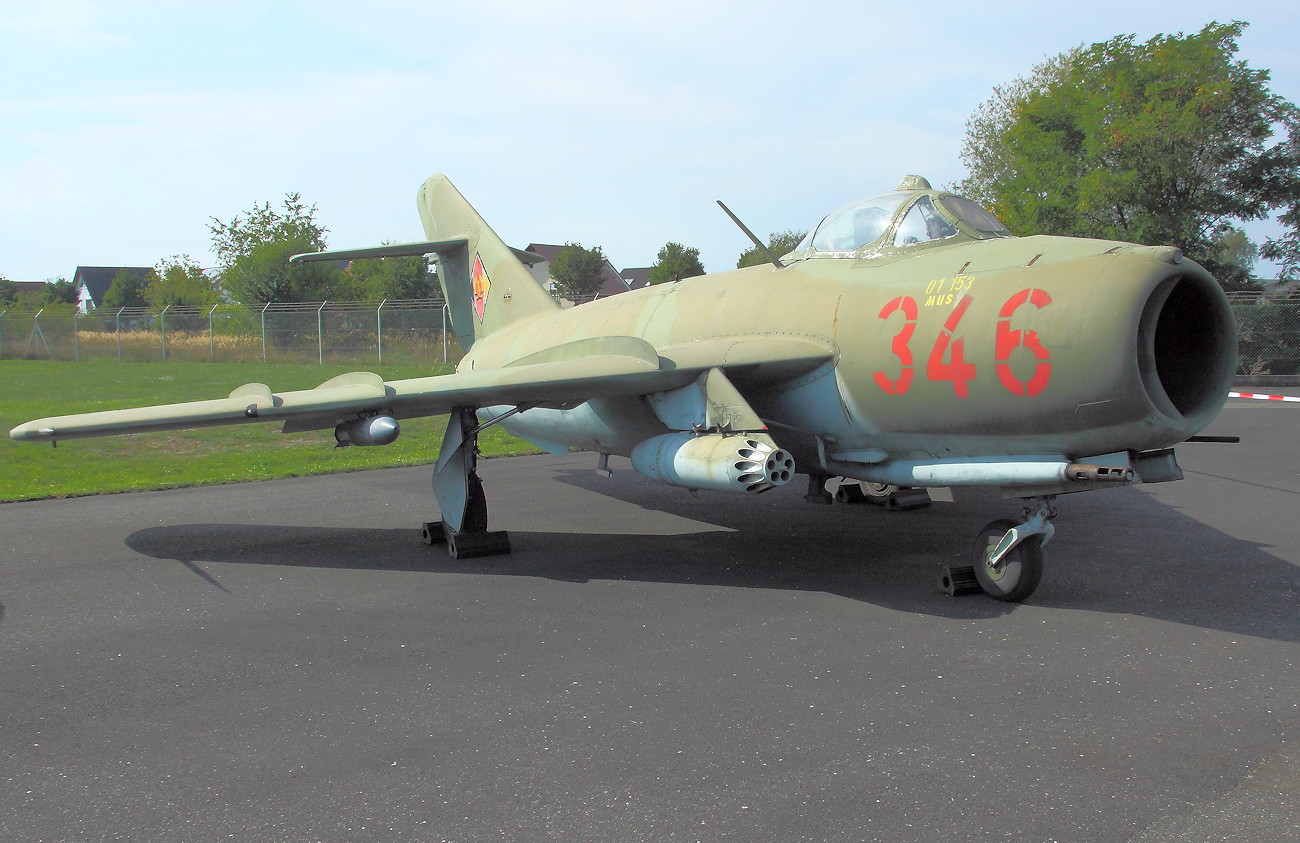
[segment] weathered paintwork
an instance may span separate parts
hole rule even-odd
[[[224,400],[38,420],[12,430],[15,439],[48,440],[162,428],[274,420],[290,431],[328,428],[380,413],[400,418],[478,407],[483,420],[523,406],[504,426],[553,450],[575,447],[625,455],[650,438],[676,431],[764,430],[794,458],[798,472],[923,485],[956,477],[1015,486],[979,466],[1020,463],[1062,465],[1170,447],[1208,425],[1222,404],[1234,366],[1234,326],[1225,298],[1210,274],[1171,248],[1056,237],[1012,238],[914,176],[887,196],[893,215],[878,215],[879,236],[846,248],[818,249],[832,240],[815,232],[779,266],[766,265],[681,280],[562,310],[444,176],[436,175],[421,186],[417,199],[428,242],[365,252],[435,252],[456,332],[469,351],[454,375],[386,382],[371,373],[353,373],[311,390],[276,395],[263,385],[245,386]],[[974,465],[964,474],[934,470],[934,465]],[[916,227],[919,209],[926,211],[930,235]],[[1059,491],[1089,486],[1065,478]],[[818,229],[850,219],[842,212]]]
[[[1234,366],[1234,328],[1227,302],[1210,274],[1171,248],[1057,237],[982,237],[961,231],[942,241],[827,255],[803,253],[779,269],[769,264],[642,289],[565,311],[548,310],[521,318],[504,331],[480,335],[462,367],[475,371],[501,367],[547,348],[612,336],[638,337],[657,349],[665,368],[693,371],[704,365],[722,368],[803,469],[880,480],[880,462],[1044,455],[1058,460],[1169,447],[1205,427],[1220,409]],[[626,454],[655,429],[655,413],[637,396],[602,401],[599,412],[530,410],[505,423],[510,430],[548,442]],[[900,219],[915,199],[944,195],[921,188],[898,209]]]
[[[509,552],[505,534],[487,532],[487,501],[474,469],[480,426],[497,423],[556,453],[572,447],[630,456],[637,472],[671,486],[759,493],[787,482],[795,471],[810,475],[809,499],[826,502],[825,480],[837,476],[893,486],[985,485],[1026,500],[1023,522],[995,521],[978,533],[968,568],[948,569],[943,584],[974,582],[997,600],[1023,601],[1038,585],[1057,494],[1182,477],[1171,448],[1208,425],[1223,404],[1235,365],[1235,328],[1225,297],[1210,274],[1172,248],[1054,237],[1013,238],[983,209],[910,176],[895,190],[842,208],[824,219],[798,248],[773,264],[677,281],[562,310],[445,177],[435,175],[420,187],[417,199],[427,242],[294,257],[303,260],[435,253],[455,332],[467,354],[453,375],[392,381],[364,371],[337,377],[312,390],[276,394],[260,383],[238,388],[226,399],[36,420],[11,430],[14,439],[44,441],[136,431],[275,420],[286,432],[333,428],[339,444],[383,445],[397,437],[401,417],[450,413],[432,482],[443,520],[424,524],[425,541],[445,541],[453,557]]]

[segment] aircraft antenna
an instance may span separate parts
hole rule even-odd
[[[784,267],[766,244],[761,241],[721,200],[715,200],[722,209],[731,219],[761,251],[774,266],[779,269]]]

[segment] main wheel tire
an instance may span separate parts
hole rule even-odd
[[[1020,602],[1027,598],[1037,589],[1042,576],[1043,558],[1040,535],[1030,536],[1015,546],[1004,559],[1005,564],[997,571],[988,563],[990,552],[995,544],[1018,523],[1005,519],[1000,519],[987,524],[976,537],[972,551],[972,562],[976,578],[985,593],[996,599],[1008,602]]]
[[[461,533],[482,533],[487,531],[488,515],[488,507],[485,493],[480,479],[476,473],[471,473],[468,479],[467,498]]]
[[[897,485],[865,481],[861,483],[861,489],[865,497],[869,499],[876,499],[876,502],[883,501],[899,491],[899,487]]]
[[[847,482],[839,486],[834,495],[835,502],[846,504],[860,504],[866,502],[866,498],[859,483],[855,482]]]

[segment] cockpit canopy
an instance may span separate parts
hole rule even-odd
[[[999,220],[974,202],[949,193],[933,190],[926,179],[917,176],[906,176],[896,190],[852,203],[825,217],[783,261],[787,262],[813,257],[868,257],[883,251],[952,239],[987,239],[1010,236],[1010,232]]]

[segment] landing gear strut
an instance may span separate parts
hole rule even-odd
[[[511,552],[508,535],[506,531],[487,531],[488,507],[482,484],[476,472],[477,435],[483,427],[477,425],[473,408],[456,408],[451,415],[438,459],[435,465],[432,484],[443,517],[442,521],[428,522],[423,526],[422,537],[426,544],[446,544],[450,556],[455,559],[504,554]]]

